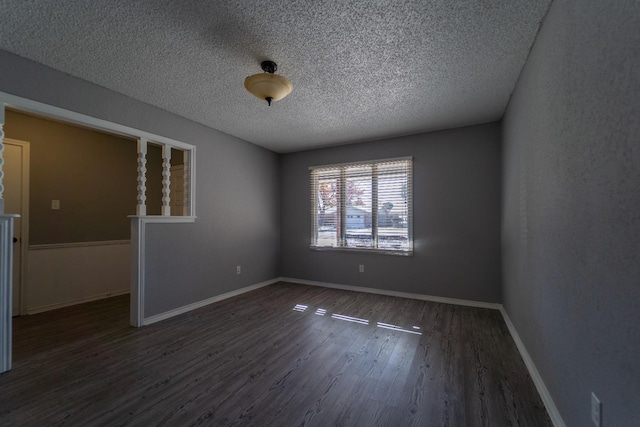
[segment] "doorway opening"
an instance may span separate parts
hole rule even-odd
[[[14,303],[13,314],[33,314],[98,299],[130,293],[130,226],[128,216],[136,213],[136,140],[12,110],[6,110],[5,115],[6,154],[19,148],[11,145],[11,139],[29,141],[30,159],[28,182],[29,196],[22,204],[29,214],[15,219],[14,230],[21,224],[28,234],[13,245],[24,247],[24,257],[14,249],[14,273],[17,267],[25,274],[14,274],[13,282],[23,284],[14,287]],[[11,157],[5,159],[6,191],[10,197],[18,183],[13,179],[16,173],[11,173],[17,166]],[[5,197],[5,213],[24,215],[12,198]],[[161,178],[159,170],[156,175],[149,174],[148,181],[160,184]],[[149,197],[154,202],[160,207],[160,197]]]
[[[4,191],[5,213],[17,215],[13,221],[13,235],[10,242],[13,250],[12,270],[13,269],[11,288],[12,292],[12,310],[11,315],[15,317],[26,312],[26,307],[24,306],[23,285],[26,267],[26,253],[29,240],[29,229],[28,225],[29,211],[30,145],[27,141],[5,138],[4,143]]]
[[[29,195],[18,197],[27,204],[18,215],[30,217],[17,220],[7,208],[3,195],[11,195],[0,185],[0,241],[4,254],[0,259],[0,294],[10,296],[14,270],[19,284],[15,301],[0,303],[0,373],[11,368],[12,344],[12,315],[33,314],[120,294],[132,294],[129,309],[130,325],[144,326],[145,252],[145,223],[195,222],[195,147],[181,142],[0,92],[0,184],[7,168],[2,148],[20,146],[10,140],[26,140],[30,159],[22,171],[27,171],[26,188],[32,190]],[[59,138],[64,145],[54,148],[51,142],[53,133],[45,130],[43,138],[22,135],[14,129],[14,123],[21,120],[38,120],[76,132],[119,141],[122,156],[105,152],[103,145],[90,143],[93,138],[80,138],[81,142],[75,148],[63,147],[70,140],[63,136]],[[10,236],[13,223],[23,232],[15,236],[22,247],[15,262],[24,266],[12,266]],[[183,201],[181,207],[171,203],[171,195]],[[105,216],[106,211],[122,212],[117,218]],[[181,169],[184,175],[175,174],[171,188],[171,171]],[[116,267],[107,265],[116,259],[125,260]],[[98,266],[98,272],[88,273],[86,268]],[[118,289],[108,288],[112,283],[118,283]],[[96,280],[85,280],[92,275]]]

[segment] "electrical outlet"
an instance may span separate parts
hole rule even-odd
[[[241,274],[241,267],[239,264],[236,268],[236,272],[238,276],[239,275]]]
[[[591,398],[591,416],[593,424],[597,427],[602,427],[602,404],[594,393],[592,391]]]
[[[59,210],[60,208],[60,200],[52,200],[51,203],[51,209],[54,210]]]
[[[364,266],[365,265],[361,264],[359,266],[359,271],[360,273],[364,273]]]

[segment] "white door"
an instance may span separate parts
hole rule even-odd
[[[4,155],[4,171],[5,175],[3,181],[5,188],[3,196],[5,200],[5,213],[24,215],[23,206],[26,201],[23,198],[26,182],[23,167],[27,154],[28,144],[4,139],[5,146]],[[23,216],[14,219],[13,260],[12,315],[16,316],[20,314],[21,302],[22,258],[22,244],[23,246],[22,226],[24,218]]]

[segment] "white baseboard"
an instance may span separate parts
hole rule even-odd
[[[285,282],[331,288],[352,291],[377,294],[428,301],[457,305],[485,308],[499,310],[503,306],[498,303],[491,303],[468,300],[442,297],[411,293],[364,287],[338,284],[283,277],[278,280]]]
[[[29,309],[26,314],[30,315],[66,307],[85,303],[98,300],[117,296],[127,294],[131,291],[128,289],[123,290],[115,291],[103,294],[91,296],[62,303],[55,304],[39,307]]]
[[[143,319],[143,325],[149,325],[200,308],[210,304],[255,290],[278,282],[281,279],[277,278],[262,282],[216,296],[184,306],[162,313],[153,316],[147,317]]]
[[[551,396],[534,363],[525,347],[508,315],[502,306],[500,309],[504,320],[524,362],[531,377],[545,406],[553,424],[556,427],[566,427],[566,426]]]

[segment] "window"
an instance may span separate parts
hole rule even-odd
[[[406,255],[411,254],[413,249],[412,232],[412,159],[404,158],[357,163],[310,167],[311,185],[311,247],[318,249],[334,248],[373,251]]]

